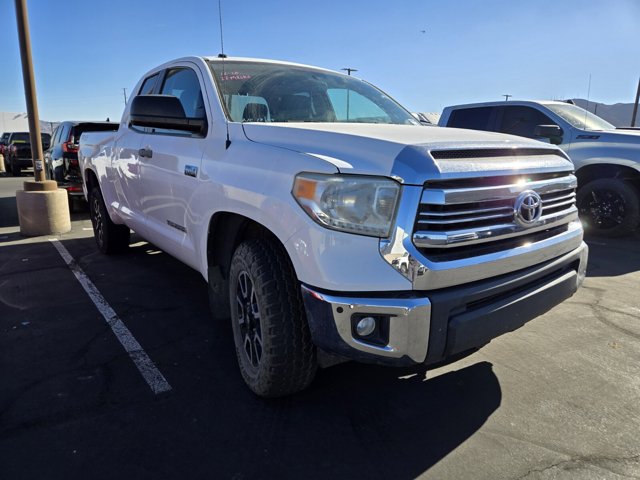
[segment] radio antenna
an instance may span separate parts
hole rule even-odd
[[[227,103],[227,99],[225,99],[225,89],[224,87],[226,79],[225,64],[226,55],[224,52],[223,29],[223,21],[221,5],[221,0],[218,0],[219,25],[220,31],[220,36],[221,52],[218,56],[222,62],[222,75],[221,79],[220,86],[222,90],[222,97],[226,112],[225,113],[226,116],[229,109]],[[229,132],[228,118],[225,119],[226,131],[226,137],[225,148],[228,149],[231,144]]]
[[[218,0],[219,20],[220,35],[221,51],[221,57],[224,58],[227,56],[224,53],[223,31],[223,21],[222,17],[221,0]]]

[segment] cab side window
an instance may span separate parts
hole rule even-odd
[[[199,118],[201,119],[206,117],[204,103],[199,81],[197,75],[192,69],[186,68],[176,68],[167,71],[160,93],[164,95],[171,95],[178,98],[184,109],[186,116],[190,118]]]
[[[502,133],[510,134],[530,138],[536,138],[535,134],[535,130],[538,125],[553,125],[557,124],[546,115],[535,108],[524,106],[506,106],[499,107],[502,112],[502,117],[498,131]]]
[[[184,67],[168,69],[165,73],[162,81],[162,85],[158,92],[160,95],[169,95],[178,98],[183,108],[187,118],[206,119],[206,114],[201,87],[197,76],[194,70]],[[201,136],[198,134],[192,133],[181,130],[154,128],[148,133],[181,136]]]
[[[143,82],[137,94],[138,95],[148,95],[153,93],[160,75],[161,74],[157,73],[146,78]],[[129,128],[137,132],[142,133],[148,133],[149,128],[143,127],[130,125]]]
[[[494,107],[476,107],[472,108],[467,108],[457,109],[452,112],[446,126],[450,127],[490,131],[494,131],[493,124],[494,126],[495,112]]]
[[[152,94],[153,92],[159,76],[159,74],[155,74],[145,79],[137,95],[145,95]]]

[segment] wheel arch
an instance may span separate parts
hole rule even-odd
[[[615,178],[628,181],[636,186],[636,188],[640,188],[640,171],[630,166],[613,163],[592,163],[577,170],[576,175],[578,179],[579,188],[584,185],[593,180],[603,178]]]
[[[90,168],[86,168],[84,175],[85,195],[87,199],[91,190],[95,185],[99,186],[99,182],[96,173]]]
[[[218,312],[214,314],[223,318],[229,314],[228,293],[228,284],[231,261],[233,254],[238,246],[244,241],[257,238],[270,240],[283,251],[287,259],[291,260],[282,241],[269,229],[257,221],[243,215],[233,212],[221,211],[214,214],[210,219],[207,234],[206,252],[207,266],[206,277],[209,283],[210,294]]]

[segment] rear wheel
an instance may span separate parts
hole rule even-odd
[[[243,379],[253,392],[262,397],[276,397],[291,394],[306,388],[314,378],[317,367],[316,350],[311,339],[297,279],[285,252],[271,240],[257,239],[244,242],[236,250],[232,259],[229,278],[231,317],[236,354]]]
[[[579,189],[576,201],[580,217],[588,233],[605,236],[613,237],[625,235],[637,228],[640,223],[640,196],[638,192],[631,184],[619,179],[604,178],[591,181]]]
[[[94,236],[99,249],[103,253],[107,254],[120,253],[124,251],[128,248],[130,240],[130,229],[124,225],[118,225],[112,222],[109,216],[99,187],[94,187],[91,191],[89,201],[90,216],[94,232]]]

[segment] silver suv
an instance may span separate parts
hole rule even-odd
[[[569,154],[575,166],[578,183],[577,204],[582,222],[588,231],[609,236],[625,235],[640,226],[640,130],[618,129],[601,118],[575,105],[554,101],[499,101],[445,107],[438,126],[454,127],[498,132],[536,139],[557,145]]]

